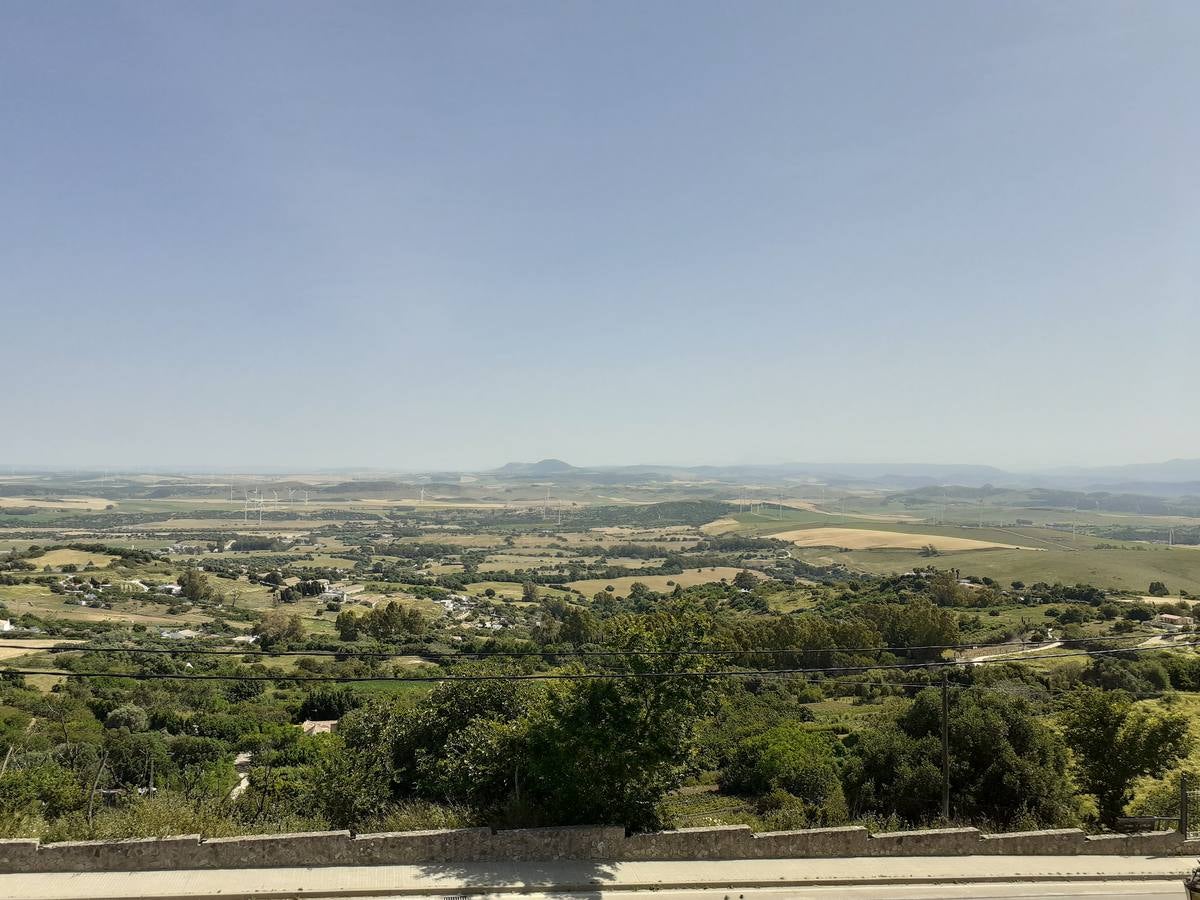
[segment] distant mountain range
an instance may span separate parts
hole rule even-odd
[[[514,480],[555,478],[560,481],[607,483],[665,480],[711,480],[738,483],[810,481],[845,487],[856,486],[901,489],[953,484],[968,487],[1052,488],[1170,496],[1200,495],[1200,459],[1177,459],[1159,463],[1096,467],[1065,467],[1019,472],[981,465],[912,463],[796,463],[761,465],[705,466],[641,465],[578,467],[560,459],[550,458],[531,463],[511,462],[485,474]]]
[[[549,458],[533,463],[510,462],[495,470],[495,474],[515,476],[541,476],[586,471],[558,459]]]

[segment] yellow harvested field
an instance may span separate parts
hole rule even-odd
[[[930,534],[895,532],[853,528],[820,527],[788,531],[776,534],[772,537],[806,547],[842,547],[853,550],[888,549],[919,549],[927,545],[931,545],[942,551],[954,551],[996,549],[1033,549],[1016,545]]]
[[[38,638],[23,638],[12,642],[19,643],[22,647],[5,646],[4,642],[0,640],[0,660],[12,659],[36,653],[36,650],[23,649],[28,647],[47,648],[59,645],[82,643],[82,641]]]
[[[426,509],[503,509],[505,504],[493,502],[480,502],[428,499],[424,500],[417,498],[383,499],[375,498],[364,498],[353,501],[361,504],[373,506],[408,506]]]
[[[630,576],[612,579],[593,579],[571,582],[568,586],[577,590],[589,597],[611,585],[616,595],[627,595],[633,583],[639,582],[656,592],[670,592],[676,584],[686,587],[713,582],[718,582],[724,579],[731,581],[742,569],[731,567],[712,567],[714,568],[690,569],[678,575]]]
[[[721,518],[701,526],[700,531],[706,534],[720,535],[735,530],[738,526],[737,520],[730,518]]]
[[[636,569],[651,567],[659,567],[665,562],[665,558],[657,558],[645,559],[626,557],[609,557],[608,564],[613,566],[625,568]]]
[[[831,516],[877,521],[888,522],[904,520],[909,521],[920,521],[917,517],[905,513],[885,514],[873,514],[833,511],[823,509],[817,506],[815,502],[808,500],[785,500],[781,501],[784,506]]]
[[[126,531],[135,531],[140,533],[155,532],[171,533],[183,529],[207,530],[229,532],[258,532],[276,535],[306,535],[310,527],[299,523],[294,530],[281,530],[281,523],[266,521],[260,524],[255,516],[247,521],[240,519],[224,519],[182,518],[118,526],[113,530]],[[345,520],[335,519],[323,519],[321,524],[326,526],[344,524]]]
[[[52,509],[77,510],[103,510],[114,502],[103,498],[87,497],[68,497],[48,499],[35,499],[15,497],[0,497],[0,508],[25,508],[30,507]]]
[[[1117,600],[1123,600],[1132,604],[1145,604],[1148,606],[1170,606],[1175,604],[1182,599],[1175,596],[1152,596],[1149,594],[1145,594],[1136,598],[1128,598],[1128,596],[1118,596]]]
[[[432,534],[424,534],[416,538],[403,540],[397,543],[439,543],[467,547],[491,548],[503,544],[503,538],[495,535],[476,533],[459,533],[446,531]]]
[[[89,562],[99,568],[104,568],[119,557],[101,553],[95,553],[66,548],[61,548],[48,551],[29,561],[38,567],[49,566],[56,568],[66,565],[76,565],[82,570]]]

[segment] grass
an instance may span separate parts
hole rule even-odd
[[[523,587],[520,583],[491,581],[482,581],[469,584],[466,589],[473,595],[482,596],[485,590],[490,589],[494,590],[498,598],[516,601],[520,601],[522,597]],[[565,599],[575,599],[571,593],[560,589],[546,586],[538,585],[537,588],[539,596],[559,597]]]
[[[63,644],[79,643],[76,641],[62,640],[55,638],[48,639],[42,638],[23,638],[18,641],[14,639],[13,644],[19,643],[21,647],[8,646],[0,639],[0,661],[10,665],[20,666],[29,663],[40,666],[52,659],[52,655],[33,650],[23,649],[29,647],[39,647],[48,648]]]
[[[96,511],[103,510],[110,504],[115,505],[115,501],[93,497],[67,497],[47,499],[36,499],[17,497],[0,497],[0,508],[37,508],[74,511]]]
[[[193,624],[209,621],[211,617],[200,611],[190,611],[175,615],[166,615],[164,605],[135,599],[116,600],[112,609],[86,607],[73,603],[68,603],[64,595],[52,593],[47,587],[39,585],[0,585],[0,599],[8,608],[10,616],[14,617],[28,613],[44,620],[58,619],[71,621],[94,622],[102,621],[152,625],[172,625]]]
[[[112,555],[83,551],[67,548],[59,548],[50,550],[28,561],[39,567],[49,566],[58,569],[66,565],[75,565],[82,571],[89,563],[98,568],[103,568],[119,558]]]
[[[844,547],[850,549],[871,549],[894,548],[917,549],[930,545],[946,551],[1000,549],[1017,549],[1011,544],[991,543],[974,537],[946,536],[926,532],[840,527],[812,527],[788,531],[773,535],[778,539],[792,542],[798,546]]]
[[[313,560],[296,559],[290,564],[299,568],[308,568],[353,569],[356,564],[356,560],[327,554],[314,555]]]
[[[1086,548],[1077,551],[1049,550],[1038,552],[1002,550],[947,552],[928,559],[911,550],[876,550],[841,552],[802,549],[796,552],[800,558],[815,562],[837,562],[859,571],[880,574],[908,571],[917,566],[934,565],[941,569],[958,568],[964,575],[989,576],[1004,584],[1017,580],[1030,584],[1038,582],[1087,583],[1106,589],[1144,593],[1151,581],[1160,580],[1174,593],[1183,588],[1191,593],[1200,593],[1200,555],[1195,550],[1148,545],[1144,550],[1125,549],[1105,550]]]
[[[678,575],[640,576],[629,576],[612,579],[591,579],[572,582],[568,585],[589,597],[611,585],[617,595],[627,595],[633,583],[639,582],[644,584],[653,591],[666,593],[672,591],[676,584],[686,587],[724,580],[731,581],[742,569],[732,567],[715,567],[713,568],[689,569]]]

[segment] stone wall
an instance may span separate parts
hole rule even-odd
[[[1184,841],[1176,831],[1090,836],[1074,829],[986,835],[971,827],[870,834],[862,827],[847,827],[753,834],[748,826],[728,826],[628,835],[619,827],[587,826],[496,831],[485,828],[356,835],[343,831],[206,839],[193,835],[114,841],[88,841],[40,844],[37,840],[0,840],[0,872],[48,872],[428,864],[463,862],[570,859],[603,861],[903,856],[1018,855],[1068,855],[1083,854],[1200,856],[1200,841]]]

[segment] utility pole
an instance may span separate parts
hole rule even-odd
[[[942,766],[942,819],[944,824],[948,824],[950,820],[950,785],[948,731],[949,702],[947,673],[943,672],[941,690],[942,709],[941,724]]]
[[[1180,808],[1178,830],[1181,837],[1186,840],[1189,833],[1189,802],[1188,779],[1185,771],[1180,777]]]

